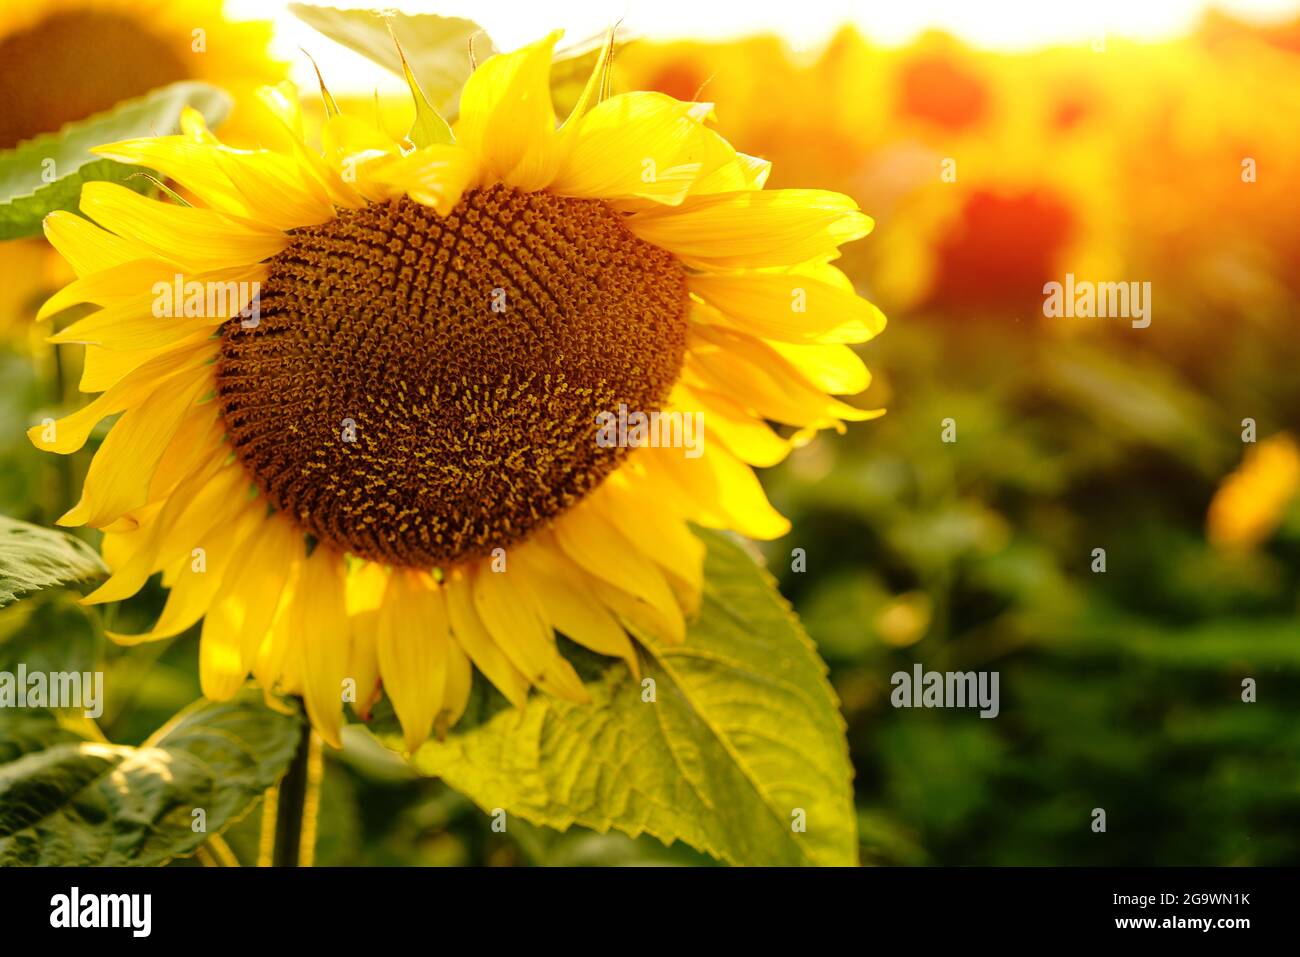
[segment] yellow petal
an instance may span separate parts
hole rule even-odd
[[[710,170],[702,174],[691,187],[690,196],[700,196],[710,194],[762,189],[770,173],[771,162],[736,151],[723,141],[715,150],[729,149],[727,161],[717,164]]]
[[[705,415],[707,441],[717,438],[739,459],[749,465],[759,467],[771,467],[784,460],[794,446],[791,441],[780,436],[761,418],[749,412],[729,397],[704,388],[678,383],[674,391],[673,405],[685,410],[698,409]]]
[[[674,449],[644,449],[647,458],[679,487],[688,500],[702,504],[707,510],[707,516],[697,519],[703,524],[735,530],[748,537],[761,540],[780,538],[790,530],[790,523],[771,506],[760,484],[750,468],[736,459],[726,450],[715,445],[698,459],[687,459]]]
[[[700,385],[709,390],[731,397],[768,419],[805,427],[835,427],[841,421],[865,421],[883,414],[883,410],[861,410],[832,398],[814,386],[786,360],[766,344],[740,334],[713,327],[695,327],[682,377],[688,386]]]
[[[454,639],[484,675],[515,706],[521,708],[526,704],[530,683],[525,674],[516,667],[487,631],[474,608],[471,583],[468,576],[460,571],[453,571],[445,582],[447,607]]]
[[[219,143],[216,137],[207,127],[206,120],[201,112],[189,106],[184,106],[181,112],[180,124],[183,135],[194,142],[215,145]]]
[[[132,645],[174,636],[196,623],[208,610],[241,544],[262,521],[262,509],[256,502],[251,505],[246,501],[238,517],[233,521],[219,523],[192,543],[191,552],[179,565],[178,572],[157,623],[148,633],[129,635],[109,632],[109,637],[119,644]]]
[[[532,589],[541,602],[546,619],[568,638],[599,654],[624,659],[634,675],[639,675],[639,665],[631,640],[617,620],[585,586],[587,576],[556,549],[546,550],[534,544],[514,549],[511,558],[515,565],[510,574],[525,573]]]
[[[367,202],[356,189],[342,178],[337,170],[332,168],[316,150],[308,148],[305,144],[301,110],[296,90],[290,82],[286,81],[276,86],[260,88],[258,95],[262,102],[283,125],[287,133],[294,157],[304,170],[304,175],[309,176],[322,188],[333,205],[349,208],[360,208]]]
[[[143,505],[125,512],[119,519],[103,527],[103,531],[118,533],[133,530],[152,521],[156,517],[180,484],[206,468],[214,460],[214,453],[224,456],[227,452],[223,446],[224,424],[220,420],[219,409],[212,403],[201,403],[191,407],[184,415],[178,428],[159,461],[149,485],[148,501]]]
[[[256,92],[260,101],[286,128],[292,138],[301,143],[304,139],[302,113],[296,86],[291,82],[286,80],[278,84],[259,88]]]
[[[580,122],[550,190],[563,195],[605,199],[642,198],[669,205],[680,203],[700,175],[711,143],[696,116],[695,103],[683,103],[661,93],[638,92],[618,95],[596,105]]]
[[[289,237],[280,231],[258,229],[235,221],[211,209],[175,205],[149,199],[124,187],[109,182],[90,182],[83,187],[80,206],[82,212],[109,230],[132,239],[160,257],[181,263],[196,271],[259,262],[281,251],[289,242]]]
[[[437,145],[420,149],[382,165],[367,174],[370,180],[388,186],[395,195],[405,193],[417,202],[432,207],[439,215],[446,216],[459,201],[463,193],[480,175],[478,161],[474,154],[457,146]]]
[[[323,186],[290,157],[268,151],[247,152],[223,150],[216,153],[218,164],[257,221],[285,230],[324,223],[334,218],[336,213]]]
[[[165,138],[133,140],[125,152],[137,163],[152,166],[185,185],[214,207],[277,229],[292,229],[327,221],[335,216],[328,192],[309,167],[284,153],[265,150],[234,150],[219,143],[207,129],[200,113],[187,108],[180,118],[187,135],[176,138],[190,145],[189,151],[178,151],[176,156],[162,156],[162,166],[151,158],[164,151],[159,145]],[[122,152],[122,146],[99,147],[98,152]],[[193,182],[201,174],[202,182]]]
[[[789,189],[728,193],[692,198],[679,207],[649,210],[630,217],[628,225],[640,238],[673,252],[690,265],[705,268],[751,268],[788,265],[834,256],[840,244],[866,236],[873,224],[849,197],[827,191]]]
[[[492,571],[484,565],[473,570],[471,577],[471,591],[475,613],[495,643],[521,672],[542,690],[568,700],[586,702],[588,697],[579,677],[557,649],[554,637],[538,601],[522,575]]]
[[[35,316],[39,322],[71,306],[85,303],[104,305],[129,299],[138,295],[140,290],[150,288],[159,277],[170,277],[175,271],[175,266],[156,259],[139,259],[115,265],[83,276],[61,289],[43,303]]]
[[[258,214],[238,192],[219,164],[220,148],[187,135],[173,135],[127,140],[92,148],[91,153],[120,162],[147,167],[176,182],[195,195],[204,205],[238,217],[253,218]]]
[[[744,173],[746,182],[746,188],[756,190],[763,189],[769,177],[772,166],[770,161],[757,157],[738,152],[737,159]]]
[[[177,375],[161,383],[149,397],[123,414],[113,427],[93,458],[84,483],[82,495],[77,505],[57,521],[64,526],[87,525],[101,527],[119,518],[122,514],[147,502],[150,483],[155,469],[188,408],[211,388],[210,376],[201,375]]]
[[[884,316],[868,301],[828,283],[799,274],[746,272],[742,273],[702,273],[690,276],[690,289],[722,314],[720,319],[728,325],[751,335],[793,343],[820,342],[845,343],[866,341],[881,331],[885,324]],[[716,315],[705,311],[706,319]]]
[[[222,450],[225,426],[216,403],[199,403],[188,410],[154,471],[149,490],[149,507],[169,497],[180,483],[203,467],[212,457],[214,450]],[[124,515],[124,520],[132,520],[138,509]]]
[[[447,678],[444,690],[442,711],[435,721],[435,732],[439,738],[444,737],[448,729],[456,724],[464,713],[468,703],[472,687],[472,669],[470,660],[456,642],[448,640]]]
[[[831,343],[801,344],[772,342],[765,344],[786,360],[813,386],[828,393],[837,394],[855,394],[866,389],[870,385],[871,375],[860,358],[849,346]]]
[[[257,293],[259,283],[268,274],[266,265],[256,264],[189,275],[160,276],[150,287],[119,299],[49,337],[49,341],[61,344],[79,343],[105,345],[120,351],[135,351],[156,348],[194,338],[206,329],[210,334],[221,323],[244,310]],[[176,293],[179,281],[180,296]]]
[[[379,611],[377,638],[379,665],[385,691],[402,726],[407,750],[414,752],[430,734],[435,719],[442,709],[448,665],[449,625],[442,592],[433,582],[406,572],[395,572],[390,579],[385,599]]]
[[[162,509],[164,503],[159,502],[138,511],[142,521],[133,525],[119,528],[117,524],[105,530],[101,543],[101,555],[105,563],[111,570],[116,571],[123,567],[144,548],[148,546],[153,533],[153,529],[145,527],[146,523],[152,521]]]
[[[396,156],[401,154],[400,144],[375,126],[357,116],[346,114],[339,114],[329,118],[322,128],[321,135],[323,150],[326,157],[333,160],[340,166],[346,158],[356,156]]]
[[[38,425],[30,428],[27,434],[33,445],[42,450],[62,454],[73,453],[81,448],[96,425],[105,418],[142,403],[164,382],[179,374],[192,371],[209,360],[212,350],[209,344],[203,343],[167,352],[146,362],[88,405],[48,426]]]
[[[647,501],[653,501],[644,482],[633,488],[625,471],[611,476],[590,498],[591,502],[628,541],[633,542],[658,566],[681,586],[674,590],[682,604],[693,611],[697,607],[703,586],[703,566],[705,551],[703,543],[692,534],[682,518],[664,509],[644,507]]]
[[[662,626],[661,631],[666,639],[679,642],[684,638],[685,624],[680,605],[661,573],[643,554],[588,503],[581,503],[562,515],[554,526],[555,538],[566,555],[586,572],[646,602],[658,615]],[[670,450],[679,455],[681,450]]]
[[[341,748],[342,702],[350,655],[349,627],[344,599],[345,585],[342,556],[319,545],[303,565],[295,610],[303,694],[308,714],[314,727],[324,740],[336,748]]]
[[[603,86],[608,76],[609,65],[614,53],[615,32],[612,27],[608,32],[592,71],[572,110],[560,128],[559,133],[561,139],[565,140],[575,134],[581,120],[592,106],[599,101]]]
[[[329,118],[322,129],[322,144],[327,161],[345,183],[353,186],[357,192],[373,203],[393,197],[391,189],[374,179],[370,168],[380,169],[401,156],[400,145],[387,135],[362,119],[351,115],[339,114]]]
[[[47,215],[43,222],[45,236],[79,276],[149,256],[149,249],[129,239],[116,236],[77,214],[66,211],[56,211]]]
[[[684,636],[675,636],[665,624],[661,615],[646,602],[600,579],[590,578],[590,584],[599,600],[630,628],[635,630],[641,636],[664,641],[671,644],[679,644],[684,640]]]
[[[271,627],[292,565],[305,557],[302,535],[287,520],[277,516],[263,521],[262,526],[244,540],[212,601],[204,621],[200,642],[200,675],[203,694],[211,700],[225,700],[236,692],[253,666],[257,650]]]
[[[243,491],[248,488],[248,478],[239,465],[220,469],[218,464],[227,454],[223,447],[212,457],[207,465],[180,483],[149,526],[141,528],[141,536],[123,563],[111,562],[112,575],[98,588],[81,600],[82,604],[96,604],[121,600],[136,593],[152,573],[172,564],[190,551],[193,542],[208,532],[213,526],[230,518],[244,505]]]
[[[168,316],[154,316],[151,311],[153,294],[141,294],[95,312],[71,324],[46,340],[55,344],[106,345],[118,351],[137,352],[169,347],[196,337],[202,332],[210,333],[225,319],[217,318],[190,319]]]
[[[486,173],[522,190],[533,191],[545,188],[554,178],[559,159],[556,119],[550,95],[549,74],[553,47],[563,32],[557,31],[543,39],[509,54],[497,54],[478,66],[463,88],[460,101],[460,115],[455,131],[458,142],[481,158]]]
[[[349,571],[345,595],[347,613],[351,623],[352,643],[352,655],[349,667],[349,677],[355,682],[356,696],[354,711],[364,720],[368,720],[371,709],[380,696],[380,678],[377,646],[379,613],[387,587],[389,575],[382,565],[372,562],[367,562]]]
[[[181,348],[203,342],[215,348],[211,328],[204,327],[197,330],[187,338],[146,349],[124,350],[89,344],[85,346],[82,375],[78,387],[82,393],[94,393],[103,392],[113,387],[127,375],[152,359]]]
[[[268,696],[268,704],[272,694],[301,694],[300,667],[301,652],[299,647],[302,637],[299,627],[301,616],[298,606],[304,596],[302,583],[307,561],[296,562],[288,569],[288,578],[284,588],[269,631],[259,646],[253,665],[254,677]]]

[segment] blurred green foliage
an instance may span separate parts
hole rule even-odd
[[[1065,343],[1032,324],[924,314],[897,321],[865,350],[891,410],[882,420],[800,450],[767,484],[775,504],[793,519],[795,532],[766,548],[769,562],[828,660],[850,729],[864,862],[887,864],[1292,864],[1300,860],[1300,699],[1292,692],[1300,675],[1300,503],[1293,502],[1279,531],[1258,551],[1228,554],[1210,547],[1204,532],[1205,514],[1220,477],[1240,460],[1242,415],[1258,417],[1262,434],[1300,425],[1300,408],[1286,398],[1300,354],[1296,342],[1276,340],[1270,353],[1248,347],[1175,362],[1141,350],[1167,347],[1180,330],[1126,337],[1124,331]],[[990,721],[969,710],[894,710],[889,675],[918,663],[931,670],[998,670],[1002,713]],[[807,572],[791,571],[790,549],[806,549]],[[941,420],[957,422],[957,442],[941,442]],[[1093,833],[1091,811],[1106,809],[1107,833]],[[1092,572],[1092,549],[1106,549],[1106,573]],[[1241,700],[1245,677],[1258,683],[1257,703]]]

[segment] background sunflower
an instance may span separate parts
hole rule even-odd
[[[266,126],[252,91],[285,76],[285,66],[269,58],[270,23],[230,20],[224,13],[222,0],[181,0],[177,2],[130,0],[53,0],[38,4],[7,4],[0,13],[0,103],[0,150],[11,149],[39,134],[50,133],[173,83],[189,80],[207,81],[230,92],[239,105],[223,132],[231,143],[255,143]],[[0,334],[39,350],[39,338],[28,336],[30,310],[73,277],[59,257],[48,254],[48,246],[39,237],[0,245],[0,285],[4,290],[4,302],[0,302]]]

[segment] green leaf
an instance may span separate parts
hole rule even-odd
[[[86,580],[108,574],[108,570],[94,550],[85,543],[64,532],[40,527],[0,516],[0,607],[10,604],[24,595],[47,588]]]
[[[97,669],[101,651],[100,640],[93,623],[90,610],[77,602],[78,593],[63,590],[49,589],[5,609],[0,615],[0,672],[15,672],[20,664],[25,664],[28,671],[92,671]]]
[[[157,865],[187,854],[240,817],[284,773],[298,746],[302,717],[267,709],[259,692],[249,691],[229,702],[196,704],[180,714],[140,748],[83,741],[70,742],[55,724],[42,724],[27,716],[15,719],[0,711],[0,755],[18,753],[22,756],[0,767],[0,865],[83,866]],[[41,730],[49,733],[50,747],[34,751],[31,744]],[[195,830],[195,809],[203,810],[205,829]]]
[[[454,117],[461,89],[471,73],[470,41],[473,37],[475,58],[481,61],[498,51],[481,27],[472,20],[428,14],[411,15],[399,13],[382,16],[371,10],[334,8],[292,3],[288,7],[298,17],[320,33],[398,75],[403,77],[403,64],[393,44],[394,35],[400,40],[411,70],[443,116]]]
[[[450,126],[429,102],[426,95],[412,72],[408,61],[394,33],[393,41],[401,60],[403,75],[413,98],[415,110],[415,118],[407,137],[418,149],[435,144],[449,144],[455,141]]]
[[[62,726],[54,712],[43,708],[7,708],[0,718],[0,769],[27,753],[37,753],[56,745],[79,742],[78,736]]]
[[[683,646],[668,646],[643,636],[643,677],[655,681],[655,701],[643,702],[643,688],[620,662],[586,685],[593,703],[580,706],[535,693],[524,710],[501,710],[478,727],[427,743],[412,757],[417,770],[441,777],[489,812],[501,808],[530,822],[563,830],[572,825],[656,836],[667,845],[677,839],[729,863],[751,865],[856,864],[856,822],[844,725],[822,661],[771,579],[734,540],[716,533],[703,533],[708,549],[703,607]],[[793,828],[800,808],[807,823],[804,833]]]
[[[77,210],[82,184],[98,180],[113,181],[143,191],[150,187],[148,179],[131,178],[140,168],[97,157],[88,151],[93,147],[135,137],[166,134],[176,131],[181,112],[187,104],[202,113],[210,126],[218,124],[228,112],[232,101],[223,91],[202,82],[186,81],[162,87],[134,100],[124,101],[108,111],[69,124],[54,133],[42,134],[0,153],[0,240],[39,234],[44,216],[55,210]]]

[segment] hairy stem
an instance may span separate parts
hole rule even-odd
[[[316,821],[319,804],[319,793],[322,765],[319,739],[315,737],[309,722],[304,721],[297,751],[286,773],[275,790],[274,821],[274,837],[269,865],[277,867],[311,866],[314,857]]]

